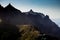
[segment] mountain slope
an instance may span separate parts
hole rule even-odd
[[[7,21],[5,22],[15,25],[23,25],[28,24],[26,25],[30,24],[28,25],[33,25],[37,27],[40,32],[41,30],[41,33],[43,33],[53,36],[60,37],[60,29],[57,24],[56,24],[50,19],[48,15],[45,16],[45,15],[41,13],[35,12],[31,10],[28,12],[22,12],[15,8],[10,4],[9,5],[4,8],[3,8],[2,16],[0,16],[4,18],[1,18],[5,20],[3,21]],[[1,11],[2,9],[0,9],[0,13],[1,15]],[[0,8],[1,8],[1,7],[0,6]]]

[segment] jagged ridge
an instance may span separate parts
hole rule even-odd
[[[17,24],[21,25],[25,24],[24,25],[26,24],[35,25],[38,29],[39,30],[43,33],[53,36],[60,37],[60,31],[59,33],[60,28],[50,19],[48,15],[45,16],[44,14],[35,12],[32,10],[31,10],[28,12],[22,12],[19,10],[15,8],[10,4],[4,8],[0,5],[0,17],[2,17],[2,19],[5,19],[3,20],[9,23],[15,25],[19,25]]]

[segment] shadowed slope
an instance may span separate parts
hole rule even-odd
[[[48,15],[45,16],[45,15],[41,13],[35,12],[31,10],[28,12],[22,12],[15,8],[10,4],[8,5],[6,5],[8,6],[4,8],[3,19],[7,22],[14,25],[24,25],[22,24],[26,25],[25,24],[35,25],[38,29],[39,30],[43,33],[53,36],[58,37],[60,37],[60,30],[59,32],[60,29],[57,24],[56,24],[50,19]]]

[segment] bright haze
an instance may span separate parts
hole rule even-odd
[[[50,19],[55,22],[59,27],[60,25],[60,0],[0,0],[0,4],[5,7],[6,6],[10,3],[12,4],[10,5],[12,5],[16,8],[22,11],[22,12],[26,12],[30,10],[31,9],[36,12],[40,12],[46,15],[49,15]]]

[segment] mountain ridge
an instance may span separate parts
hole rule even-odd
[[[29,12],[22,12],[19,10],[15,8],[10,4],[4,8],[2,9],[4,10],[0,9],[1,10],[0,13],[0,18],[1,16],[3,20],[4,18],[4,22],[5,21],[8,23],[15,25],[23,25],[27,24],[34,25],[39,29],[37,30],[41,30],[42,33],[45,33],[52,36],[60,37],[60,33],[59,35],[60,31],[59,32],[60,29],[57,24],[56,24],[50,19],[48,15],[45,16],[45,15],[41,13],[35,12],[31,9]],[[0,8],[2,8],[1,6]]]

